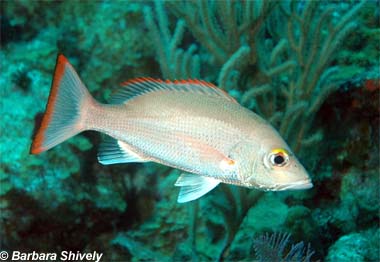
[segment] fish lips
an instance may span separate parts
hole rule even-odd
[[[290,184],[280,185],[275,189],[279,191],[290,190],[302,190],[309,189],[313,187],[311,180],[301,180],[303,181],[298,181]]]

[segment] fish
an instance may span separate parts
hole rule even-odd
[[[42,122],[32,141],[30,154],[39,154],[86,130],[93,130],[105,134],[104,141],[99,145],[98,160],[103,165],[126,163],[154,162],[184,171],[173,184],[180,188],[177,201],[183,203],[198,199],[209,192],[221,183],[269,191],[295,190],[308,189],[314,186],[308,173],[276,130],[265,120],[253,112],[243,107],[230,95],[213,84],[202,80],[164,80],[149,78],[137,78],[121,83],[121,87],[110,99],[108,104],[100,103],[93,98],[73,67],[64,55],[60,54],[57,59],[50,92]]]

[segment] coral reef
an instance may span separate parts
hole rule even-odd
[[[314,252],[311,249],[309,244],[307,248],[304,248],[303,241],[291,246],[291,248],[287,254],[285,254],[285,249],[289,242],[290,234],[277,234],[275,233],[270,236],[266,234],[254,239],[253,245],[258,261],[285,261],[310,262]]]
[[[329,249],[326,261],[343,261],[341,262],[350,261],[359,261],[357,262],[366,261],[378,261],[380,249],[378,244],[380,240],[380,230],[379,229],[375,230],[368,230],[364,232],[357,233],[353,233],[343,236],[336,241]]]
[[[380,36],[379,7],[375,1],[219,1],[197,0],[192,1],[52,2],[19,0],[1,2],[0,99],[1,120],[0,168],[0,251],[58,252],[62,250],[96,251],[104,253],[103,261],[249,261],[274,257],[303,258],[299,261],[379,261],[379,218],[380,200],[379,162]],[[215,83],[244,105],[270,121],[295,151],[312,175],[314,188],[306,192],[266,192],[223,185],[197,201],[183,205],[175,203],[178,191],[173,185],[180,174],[178,170],[151,163],[102,166],[97,162],[96,155],[101,138],[96,132],[85,132],[47,152],[36,156],[28,154],[35,125],[39,123],[48,96],[56,53],[64,53],[77,69],[84,82],[98,101],[106,102],[119,83],[131,78],[143,76],[166,79],[199,78]],[[297,244],[289,247],[289,234],[269,234],[269,232],[289,232]],[[302,242],[311,244],[313,252]]]

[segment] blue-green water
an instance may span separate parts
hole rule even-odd
[[[170,2],[130,1],[47,2],[43,1],[1,1],[1,64],[0,79],[1,101],[0,187],[0,260],[6,253],[16,261],[16,251],[31,255],[18,260],[64,260],[63,251],[85,254],[102,253],[101,261],[278,261],[286,257],[292,261],[380,261],[380,234],[379,225],[380,191],[379,174],[380,10],[378,1],[235,1],[174,1]],[[71,61],[94,98],[105,103],[124,81],[138,77],[149,77],[165,79],[201,79],[215,84],[226,91],[245,107],[255,112],[272,123],[295,152],[312,177],[314,188],[304,191],[266,192],[222,184],[199,200],[183,204],[177,203],[178,188],[174,184],[181,171],[153,163],[126,164],[103,166],[97,162],[97,151],[102,138],[98,132],[84,132],[37,156],[29,153],[35,126],[39,126],[49,93],[56,57],[61,52]],[[47,258],[33,256],[33,250],[35,254],[54,253],[58,256]]]

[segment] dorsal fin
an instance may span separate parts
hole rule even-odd
[[[164,81],[160,79],[146,78],[137,78],[121,83],[122,89],[110,98],[110,103],[115,104],[121,104],[126,102],[138,96],[153,92],[164,91],[182,92],[187,93],[185,92],[204,94],[222,97],[232,102],[237,103],[236,100],[223,90],[208,82],[200,80],[178,80],[172,81],[168,80]]]

